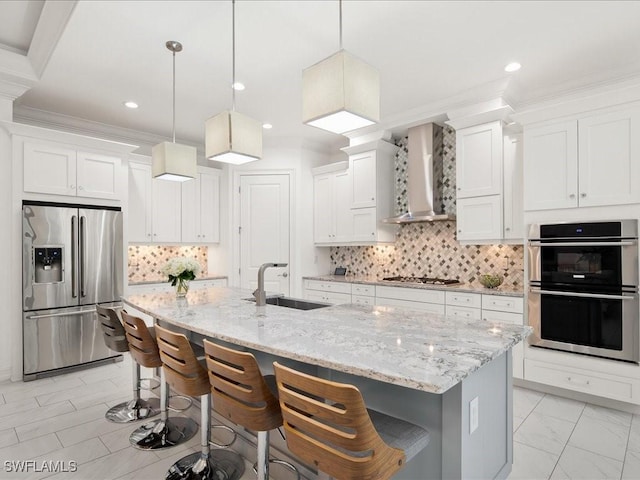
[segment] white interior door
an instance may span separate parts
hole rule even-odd
[[[286,174],[275,174],[271,175],[240,175],[240,287],[254,290],[257,286],[257,276],[260,265],[264,263],[290,263],[290,176]],[[270,293],[280,293],[288,295],[290,290],[289,281],[289,267],[283,268],[268,268],[265,273],[265,290]]]

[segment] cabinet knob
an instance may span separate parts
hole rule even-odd
[[[570,193],[569,198],[573,199],[577,196],[575,194],[571,194]]]
[[[505,229],[507,232],[510,231],[510,227],[506,227]]]
[[[461,187],[458,187],[457,190],[460,191],[462,190]]]
[[[462,230],[460,229],[459,228],[458,233],[462,233]]]
[[[375,236],[375,232],[372,232],[371,235],[374,236]]]
[[[203,233],[202,238],[205,238],[207,236],[204,234]]]
[[[75,189],[75,185],[71,184],[73,185],[70,185],[71,190],[72,189]]]
[[[78,186],[78,188],[79,190],[83,190],[83,186]]]
[[[374,201],[375,201],[375,197],[372,197],[371,200]]]
[[[587,194],[586,193],[582,193],[579,195],[583,198],[587,196]]]

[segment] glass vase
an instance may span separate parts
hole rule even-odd
[[[182,279],[178,279],[176,285],[176,297],[179,298],[183,298],[187,295],[189,288],[189,280]]]

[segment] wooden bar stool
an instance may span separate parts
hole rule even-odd
[[[198,427],[196,422],[189,418],[168,416],[169,402],[169,389],[165,380],[164,369],[161,370],[160,419],[144,424],[133,432],[130,436],[130,443],[136,448],[146,450],[153,450],[167,448],[186,442],[194,436]],[[162,366],[162,362],[156,341],[154,327],[147,327],[145,323],[141,318],[130,315],[123,310],[122,315],[123,323],[131,354],[134,360],[141,365],[148,368],[157,368]]]
[[[110,408],[105,414],[105,418],[109,421],[116,423],[126,423],[148,418],[159,414],[160,410],[160,403],[158,399],[152,398],[145,400],[140,397],[141,382],[140,373],[140,364],[132,359],[133,375],[132,373],[133,387],[133,399],[129,401],[121,403]],[[111,350],[117,352],[129,352],[129,347],[125,331],[115,309],[96,305],[96,310],[103,334],[104,344]]]
[[[259,480],[269,480],[269,463],[281,464],[294,471],[299,476],[297,469],[291,464],[282,460],[269,458],[269,431],[283,426],[274,375],[263,376],[255,358],[251,353],[230,349],[204,339],[203,344],[214,403],[214,410],[236,424],[257,432],[258,443],[257,448],[257,463],[253,466]]]
[[[429,444],[429,433],[423,428],[408,422],[366,408],[360,392],[355,386],[318,378],[281,365],[275,361],[274,365],[288,448],[296,455],[309,464],[339,480],[388,479],[404,467],[405,463]]]
[[[244,461],[241,456],[232,451],[220,449],[211,450],[210,445],[211,421],[211,392],[207,369],[200,364],[189,341],[185,335],[173,332],[156,325],[155,331],[162,362],[162,369],[165,373],[167,381],[172,388],[181,394],[200,397],[201,407],[201,452],[188,455],[180,459],[171,466],[167,472],[166,479],[171,480],[185,479],[202,480],[207,479],[216,480],[221,479],[230,480],[239,479],[244,472]],[[233,431],[229,427],[218,425],[220,427]]]

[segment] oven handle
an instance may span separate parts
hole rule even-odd
[[[546,290],[535,288],[530,288],[530,293],[539,294],[574,297],[593,298],[616,300],[633,300],[638,294],[632,294],[627,296],[623,295],[615,295],[599,294],[571,292]]]
[[[637,244],[637,242],[632,240],[626,241],[617,241],[613,242],[609,241],[601,242],[593,241],[595,242],[551,242],[529,241],[529,246],[536,247],[545,247],[543,246],[559,247],[596,246],[632,246]]]

